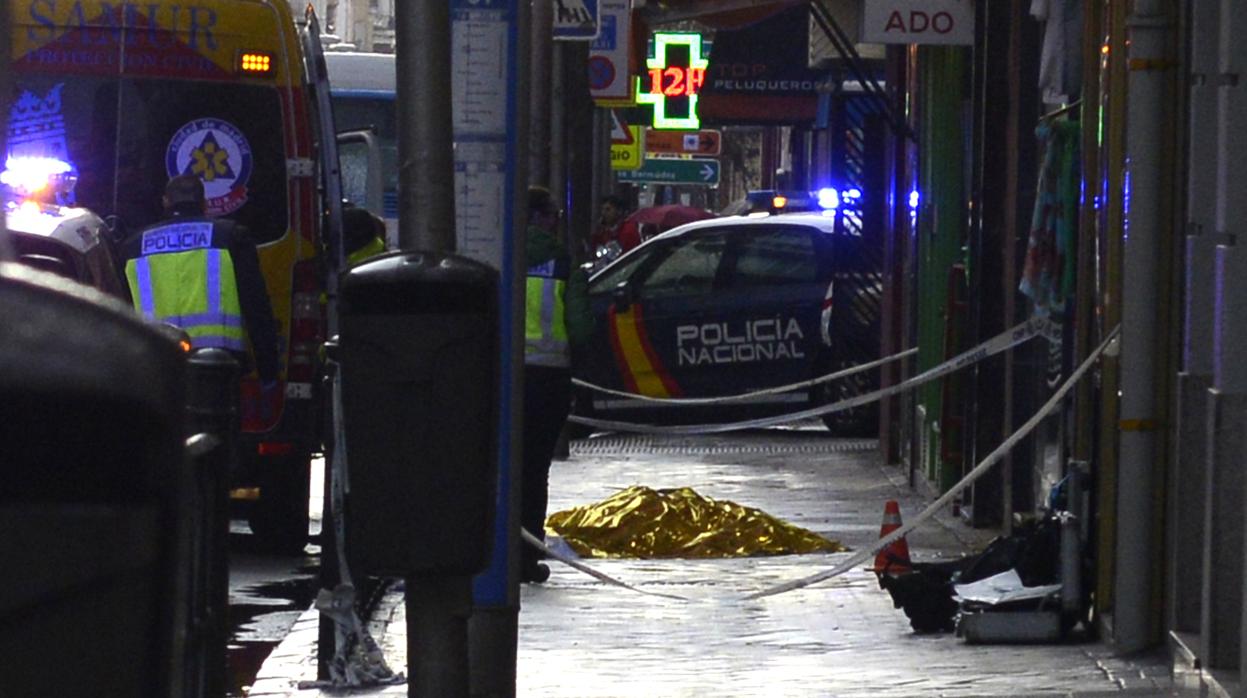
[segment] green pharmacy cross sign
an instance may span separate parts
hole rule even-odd
[[[708,61],[703,55],[702,37],[699,33],[673,32],[654,33],[654,55],[646,61],[649,84],[649,90],[638,90],[637,102],[653,106],[653,129],[667,129],[696,130],[701,127],[697,111],[698,92],[704,81]],[[686,103],[685,116],[675,115],[679,101]],[[680,54],[686,54],[688,59],[682,60]]]

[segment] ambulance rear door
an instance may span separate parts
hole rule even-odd
[[[346,266],[342,232],[342,204],[343,196],[337,139],[332,109],[329,80],[323,49],[320,40],[320,28],[318,19],[309,4],[305,22],[300,29],[307,65],[308,85],[315,105],[318,131],[317,146],[317,160],[324,197],[324,208],[327,213],[326,227],[324,234],[329,272],[327,281],[328,307],[328,330],[331,337],[338,332],[337,315],[337,273]]]

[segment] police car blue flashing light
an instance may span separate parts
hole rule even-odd
[[[836,189],[828,187],[818,190],[817,195],[817,200],[820,207],[825,210],[836,209],[840,207],[840,194]]]
[[[39,157],[8,157],[4,168],[0,173],[0,182],[19,192],[31,194],[41,191],[74,171],[72,165],[59,159]]]
[[[743,214],[750,217],[782,213],[805,212],[820,213],[827,216],[834,216],[843,209],[854,209],[861,206],[863,195],[862,189],[855,187],[840,189],[833,187],[823,187],[815,190],[805,191],[773,190],[755,190],[748,193],[746,198],[750,208]]]
[[[0,171],[0,182],[6,190],[5,201],[12,205],[22,204],[30,200],[67,205],[73,205],[73,190],[77,181],[77,170],[71,163],[55,158],[31,156],[9,156],[6,160],[4,169]]]

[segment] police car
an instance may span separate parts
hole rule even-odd
[[[617,393],[663,398],[726,397],[797,383],[878,358],[878,312],[860,312],[868,295],[877,303],[882,277],[864,261],[871,258],[861,234],[848,234],[835,211],[721,218],[689,223],[649,240],[590,277],[589,294],[596,321],[593,336],[577,364],[576,415],[637,423],[683,423],[720,422],[791,413],[873,389],[877,384],[877,371],[794,391],[758,395],[746,401],[693,407],[637,400]],[[825,416],[824,422],[835,431],[862,433],[874,429],[875,411],[868,408]]]
[[[76,179],[69,164],[51,158],[31,157],[8,157],[0,174],[0,206],[5,217],[9,243],[15,258],[19,263],[68,278],[128,302],[130,293],[120,273],[112,246],[112,234],[105,221],[90,210],[63,204],[72,199],[72,190]]]
[[[835,188],[825,188],[814,191],[802,190],[778,190],[772,189],[748,191],[745,197],[734,202],[721,211],[721,215],[762,215],[801,212],[820,212],[841,208],[841,197],[845,199],[846,208],[852,208],[856,199],[860,199],[861,193],[856,189],[849,189],[843,192]]]

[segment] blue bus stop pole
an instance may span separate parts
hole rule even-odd
[[[456,163],[456,178],[496,167],[503,179],[502,228],[493,249],[470,250],[459,247],[460,254],[481,254],[500,269],[499,300],[499,348],[498,473],[494,530],[489,567],[473,579],[473,608],[468,627],[471,695],[507,696],[515,693],[519,600],[519,514],[524,298],[523,234],[526,214],[528,107],[526,98],[529,75],[529,4],[520,0],[451,0],[454,62],[467,70],[468,50],[474,51],[472,61],[480,60],[480,53],[501,45],[502,55],[485,56],[505,66],[505,84],[483,83],[470,79],[456,80],[455,109],[504,110],[505,118],[501,129],[480,126],[481,120],[455,115],[455,139],[460,153],[477,153],[475,163]],[[488,187],[463,186],[455,192],[461,233],[474,225],[468,215],[488,209],[489,203],[471,200],[473,191],[489,196]],[[501,153],[501,161],[489,162],[489,153]],[[499,35],[506,37],[502,43],[490,39]]]

